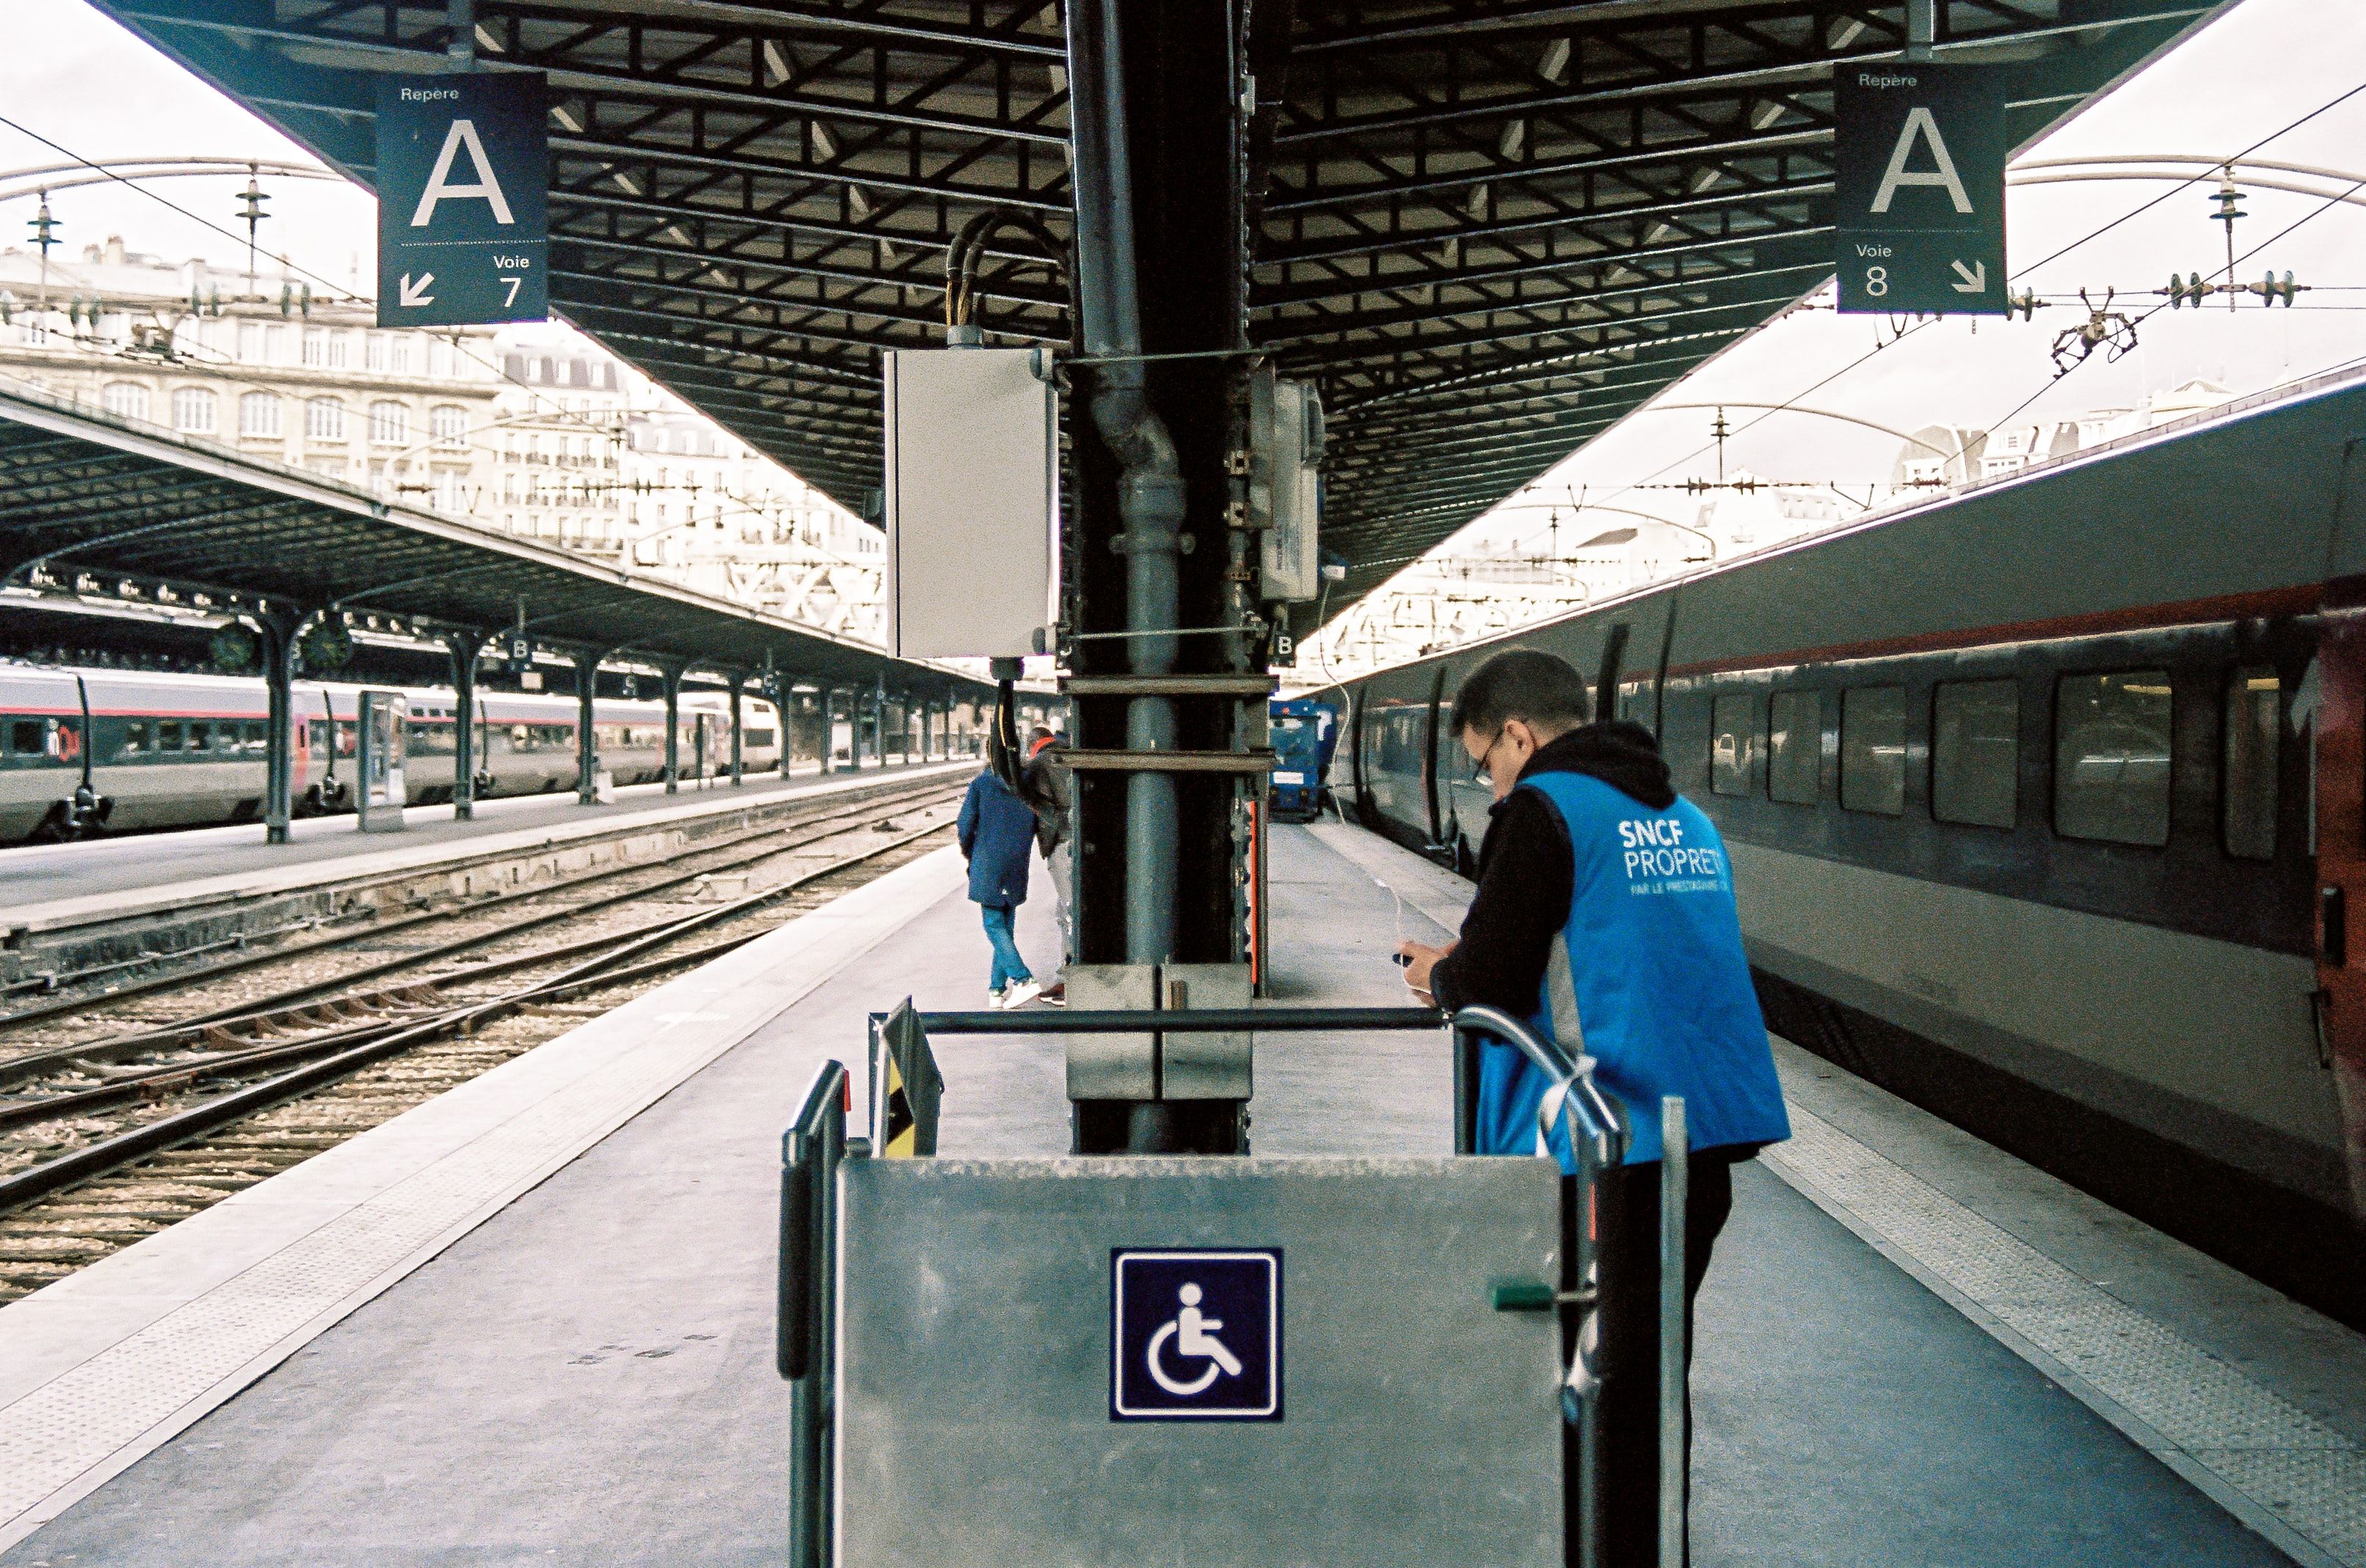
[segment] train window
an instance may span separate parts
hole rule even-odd
[[[150,749],[150,730],[148,723],[142,719],[127,722],[120,755],[130,758],[145,754]]]
[[[177,720],[165,719],[159,722],[157,749],[160,753],[174,753],[181,751],[183,744],[183,724]]]
[[[1821,694],[1809,691],[1776,692],[1772,697],[1768,755],[1768,789],[1771,798],[1782,803],[1815,805],[1820,796]]]
[[[2238,858],[2272,860],[2275,852],[2279,750],[2282,727],[2280,680],[2272,667],[2238,668],[2228,685],[2225,717],[2223,829],[2225,852]]]
[[[17,756],[38,757],[45,754],[43,726],[39,720],[15,720],[9,726],[9,750]]]
[[[246,721],[243,726],[243,749],[251,754],[262,754],[267,751],[266,724],[263,721]]]
[[[2018,682],[2010,680],[1941,682],[1934,691],[1932,766],[1932,810],[1936,820],[2007,829],[2015,826],[2018,769]]]
[[[1711,788],[1715,794],[1739,796],[1752,794],[1752,765],[1761,745],[1759,700],[1755,694],[1744,693],[1717,696],[1712,706]]]
[[[749,748],[760,749],[774,746],[776,739],[775,730],[769,728],[745,729],[743,744]]]
[[[1903,813],[1906,768],[1904,689],[1900,685],[1850,688],[1843,695],[1841,743],[1841,802],[1846,809],[1897,816]]]
[[[330,746],[330,723],[326,720],[310,720],[309,727],[309,750],[314,756],[326,758]]]
[[[2171,684],[2166,671],[2155,670],[2062,677],[2056,689],[2055,829],[2064,837],[2153,846],[2165,845],[2169,838],[2171,778]]]
[[[191,720],[187,727],[187,749],[193,752],[212,750],[212,728],[206,721]]]

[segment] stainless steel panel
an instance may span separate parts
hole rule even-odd
[[[1080,1034],[1066,1037],[1066,1090],[1069,1100],[1150,1100],[1157,1098],[1157,1079],[1152,1034]],[[1156,965],[1070,965],[1064,973],[1068,1006],[1078,1010],[1150,1010],[1155,1006]]]
[[[1551,1313],[1493,1311],[1488,1291],[1495,1279],[1557,1280],[1558,1179],[1549,1163],[1527,1160],[1137,1159],[849,1161],[840,1171],[837,1560],[842,1563],[1340,1568],[1561,1562],[1562,1536],[1558,1334]],[[1283,1418],[1277,1422],[1114,1422],[1110,1414],[1111,1251],[1120,1247],[1278,1247],[1283,1252]]]
[[[1253,1036],[1245,1032],[1231,1033],[1191,1032],[1165,1034],[1161,1056],[1161,1099],[1249,1100],[1253,1093]],[[1171,964],[1160,966],[1159,979],[1164,1005],[1199,1010],[1250,1007],[1253,988],[1247,964]]]

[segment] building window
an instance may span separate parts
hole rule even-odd
[[[365,342],[365,369],[376,372],[383,372],[389,369],[389,342],[385,333],[373,333],[366,335]]]
[[[411,373],[414,361],[412,341],[410,333],[393,335],[389,342],[389,367],[393,374],[407,375]]]
[[[102,395],[103,407],[108,414],[129,420],[146,421],[149,414],[149,392],[147,388],[136,383],[118,381],[106,384]]]
[[[428,353],[428,372],[431,377],[441,378],[451,378],[455,373],[455,349],[451,341],[441,339],[430,339]]]
[[[243,363],[256,363],[264,360],[265,350],[265,329],[263,323],[251,321],[242,321],[238,323],[237,343],[237,358]]]
[[[323,367],[327,363],[329,334],[325,328],[306,328],[302,336],[302,365],[312,367]]]
[[[1898,686],[1851,688],[1843,695],[1841,745],[1841,799],[1846,809],[1895,816],[1903,814],[1905,771],[1905,690]]]
[[[2282,732],[2280,679],[2272,667],[2237,669],[2227,688],[2225,721],[2223,827],[2226,852],[2240,859],[2272,860],[2275,852],[2280,740]]]
[[[1771,798],[1781,803],[1814,805],[1820,799],[1822,716],[1820,693],[1794,691],[1773,694],[1768,755],[1768,788]]]
[[[284,363],[287,354],[287,328],[278,325],[266,325],[265,332],[264,362],[276,364]]]
[[[276,394],[260,390],[242,393],[239,404],[240,432],[242,436],[276,439],[281,435],[281,400]]]
[[[2056,685],[2055,805],[2055,829],[2064,837],[2152,846],[2168,843],[2170,812],[2171,683],[2166,671],[2154,670],[2063,677]]]
[[[445,404],[433,407],[430,412],[431,434],[437,446],[456,448],[465,445],[468,429],[468,414],[465,409],[456,405]]]
[[[343,404],[335,398],[319,397],[306,400],[305,433],[308,439],[322,441],[344,440],[345,433]]]
[[[2019,686],[2013,680],[1942,682],[1934,691],[1932,765],[1932,814],[1940,821],[2008,829],[2015,826],[2018,770]]]
[[[348,364],[348,333],[332,332],[327,336],[327,366],[332,368],[345,368]]]
[[[374,445],[389,446],[403,446],[408,440],[408,408],[403,403],[389,400],[371,401],[368,408],[370,440]]]
[[[209,434],[217,430],[217,397],[212,390],[200,388],[182,388],[175,390],[172,402],[175,429],[185,433]]]

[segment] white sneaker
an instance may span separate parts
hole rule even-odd
[[[993,1009],[1000,1009],[1005,1007],[1008,990],[1006,987],[1002,988],[993,988],[989,990],[989,1006]]]
[[[1036,981],[1031,979],[1016,983],[1008,988],[999,1005],[1005,1010],[1013,1010],[1023,1007],[1042,994],[1042,987]]]

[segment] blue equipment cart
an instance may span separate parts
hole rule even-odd
[[[1324,780],[1335,750],[1338,728],[1338,709],[1334,705],[1309,697],[1273,700],[1269,708],[1270,740],[1276,757],[1271,778],[1271,809],[1278,819],[1312,819],[1320,815]]]

